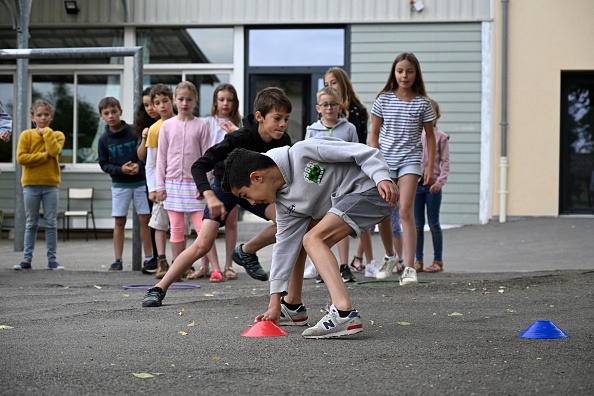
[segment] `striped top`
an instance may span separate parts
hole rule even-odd
[[[383,120],[379,134],[379,148],[391,170],[396,170],[404,166],[421,164],[423,151],[421,137],[424,123],[431,122],[436,119],[428,98],[423,96],[418,96],[409,101],[401,101],[392,91],[380,93],[374,102],[371,113]]]

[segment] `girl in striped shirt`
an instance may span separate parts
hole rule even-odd
[[[397,184],[400,192],[399,209],[403,230],[405,266],[400,280],[402,284],[417,284],[417,277],[414,265],[416,242],[416,230],[414,218],[414,203],[416,190],[419,178],[423,177],[423,185],[432,185],[434,177],[432,171],[434,162],[435,140],[433,129],[434,113],[426,93],[419,62],[413,53],[402,53],[394,60],[387,83],[378,95],[372,107],[372,124],[370,134],[370,146],[380,149],[390,167],[390,175]],[[392,247],[391,251],[387,251],[376,275],[379,280],[390,277],[393,269],[399,260]],[[381,240],[392,240],[391,222],[389,218],[379,225]],[[428,165],[423,175],[421,168],[423,150],[421,135],[425,128],[428,157]]]

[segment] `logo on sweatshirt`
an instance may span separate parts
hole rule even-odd
[[[304,179],[309,183],[313,183],[320,184],[322,180],[323,176],[326,170],[316,162],[311,161],[306,164],[304,171]]]

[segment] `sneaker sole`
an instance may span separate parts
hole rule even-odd
[[[400,283],[400,285],[405,285],[418,284],[418,280],[402,280],[401,278]]]
[[[387,279],[391,277],[391,275],[384,275],[383,273],[379,273],[377,274],[376,274],[375,278],[379,280]]]
[[[160,302],[155,302],[151,301],[149,302],[144,302],[142,303],[142,307],[161,307],[162,305],[162,303]]]
[[[353,328],[341,331],[328,334],[316,335],[302,335],[303,338],[310,339],[320,339],[335,338],[339,338],[345,336],[353,335],[359,333],[363,331],[363,324],[353,325]]]
[[[54,271],[64,270],[63,266],[62,268],[55,268],[47,267],[48,270],[56,270]]]
[[[282,317],[279,323],[282,326],[304,326],[308,325],[308,317],[303,318],[298,320],[292,320],[288,319],[287,321],[283,321]]]
[[[152,270],[154,269],[148,269],[142,268],[142,273],[147,274],[155,274],[157,270],[156,269]]]

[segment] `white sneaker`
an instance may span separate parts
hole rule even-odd
[[[377,266],[375,260],[373,260],[367,264],[365,268],[365,272],[364,276],[366,277],[375,278],[376,276],[377,270]]]
[[[393,256],[395,257],[390,258],[385,256],[376,274],[376,279],[386,279],[392,276],[393,270],[397,263],[398,263],[399,259],[397,255]]]
[[[304,272],[304,279],[311,279],[315,278],[319,274],[318,273],[311,259],[307,258],[306,265]]]
[[[412,284],[416,284],[418,283],[416,270],[415,269],[410,267],[406,267],[404,270],[402,275],[400,279],[400,284],[403,285]]]
[[[301,335],[305,338],[321,339],[326,338],[333,338],[355,334],[363,331],[363,326],[361,318],[357,310],[352,310],[348,316],[342,319],[333,304],[327,311],[327,314],[315,325],[305,330]]]

